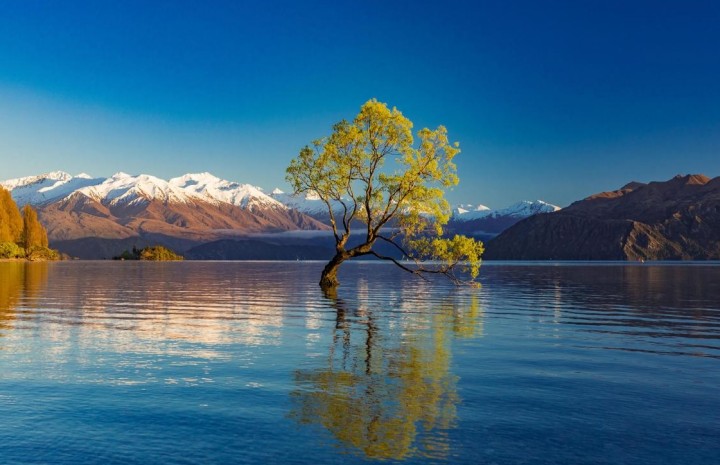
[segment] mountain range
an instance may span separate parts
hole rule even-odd
[[[485,240],[492,238],[510,226],[523,219],[536,214],[558,211],[559,207],[540,200],[530,201],[524,200],[500,209],[492,209],[484,205],[461,204],[453,208],[451,219],[446,228],[451,233],[470,235]],[[293,208],[328,225],[330,220],[326,204],[315,194],[297,195],[288,194],[276,188],[271,194],[273,198],[290,208]],[[333,209],[337,214],[342,215],[342,205],[338,202],[333,202]]]
[[[269,195],[257,186],[224,180],[209,173],[187,174],[167,181],[151,175],[131,175],[120,172],[108,178],[95,177],[82,173],[74,176],[61,171],[9,180],[0,183],[9,190],[18,205],[31,204],[37,209],[41,221],[47,229],[50,245],[69,255],[82,258],[108,258],[134,246],[161,244],[194,258],[322,258],[325,250],[331,252],[327,210],[323,202],[314,195],[293,196],[276,189]],[[501,210],[492,210],[484,206],[461,205],[455,208],[447,229],[451,232],[471,234],[486,240],[522,219],[540,212],[555,211],[559,208],[541,201],[523,201]],[[303,239],[277,233],[306,231]]]
[[[494,210],[482,205],[460,205],[453,210],[453,216],[451,221],[448,225],[449,232],[471,236],[485,240],[490,240],[503,231],[521,220],[542,213],[551,213],[557,211],[561,208],[540,200],[532,201],[525,200],[513,204],[506,208]]]
[[[558,212],[534,215],[518,222],[488,243],[484,258],[518,260],[659,260],[720,259],[720,177],[711,179],[701,174],[691,175],[679,175],[667,181],[646,183],[632,182],[616,190],[599,193],[576,202]]]

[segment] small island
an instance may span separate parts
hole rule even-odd
[[[184,260],[184,257],[165,247],[157,245],[158,246],[150,246],[140,249],[133,247],[132,251],[124,250],[119,256],[113,257],[113,260],[134,260],[157,261],[179,261]]]

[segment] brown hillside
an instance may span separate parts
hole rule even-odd
[[[555,213],[538,215],[519,222],[488,243],[485,259],[564,259],[573,260],[596,259],[614,260],[659,259],[720,259],[720,178],[710,179],[703,175],[679,175],[667,181],[644,184],[631,183],[618,190],[591,196]]]
[[[188,246],[232,236],[303,229],[308,230],[325,230],[329,228],[320,222],[298,212],[277,207],[246,209],[225,203],[211,203],[198,200],[176,203],[145,199],[122,205],[104,204],[78,192],[63,200],[39,207],[38,211],[41,221],[47,228],[50,241],[57,244],[72,243],[74,249],[78,249],[77,240],[91,238],[118,240],[155,237],[160,238],[163,245],[177,244],[178,240]]]

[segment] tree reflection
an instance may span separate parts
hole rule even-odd
[[[16,318],[15,310],[21,299],[34,299],[43,288],[47,279],[48,269],[48,264],[43,262],[32,263],[15,261],[8,262],[0,262],[0,330],[11,328],[11,322]]]
[[[411,456],[444,457],[449,449],[448,431],[454,426],[459,398],[456,386],[458,378],[450,371],[452,337],[477,337],[482,335],[481,313],[477,296],[462,300],[448,299],[439,306],[413,315],[413,320],[400,337],[389,337],[390,330],[380,326],[372,311],[361,306],[355,310],[350,309],[346,302],[335,296],[329,296],[336,310],[336,320],[326,365],[321,368],[295,371],[296,390],[291,394],[294,405],[291,416],[302,424],[323,426],[347,447],[372,459],[403,459]]]

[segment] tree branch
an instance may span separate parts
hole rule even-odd
[[[381,235],[377,235],[376,238],[387,242],[391,244],[396,248],[405,256],[409,258],[412,256],[407,252],[407,251],[394,241]]]
[[[419,270],[414,270],[406,266],[397,260],[391,257],[387,256],[381,255],[374,251],[372,251],[369,253],[382,260],[394,262],[393,263],[405,271],[420,277],[425,280],[428,279],[420,274]]]

